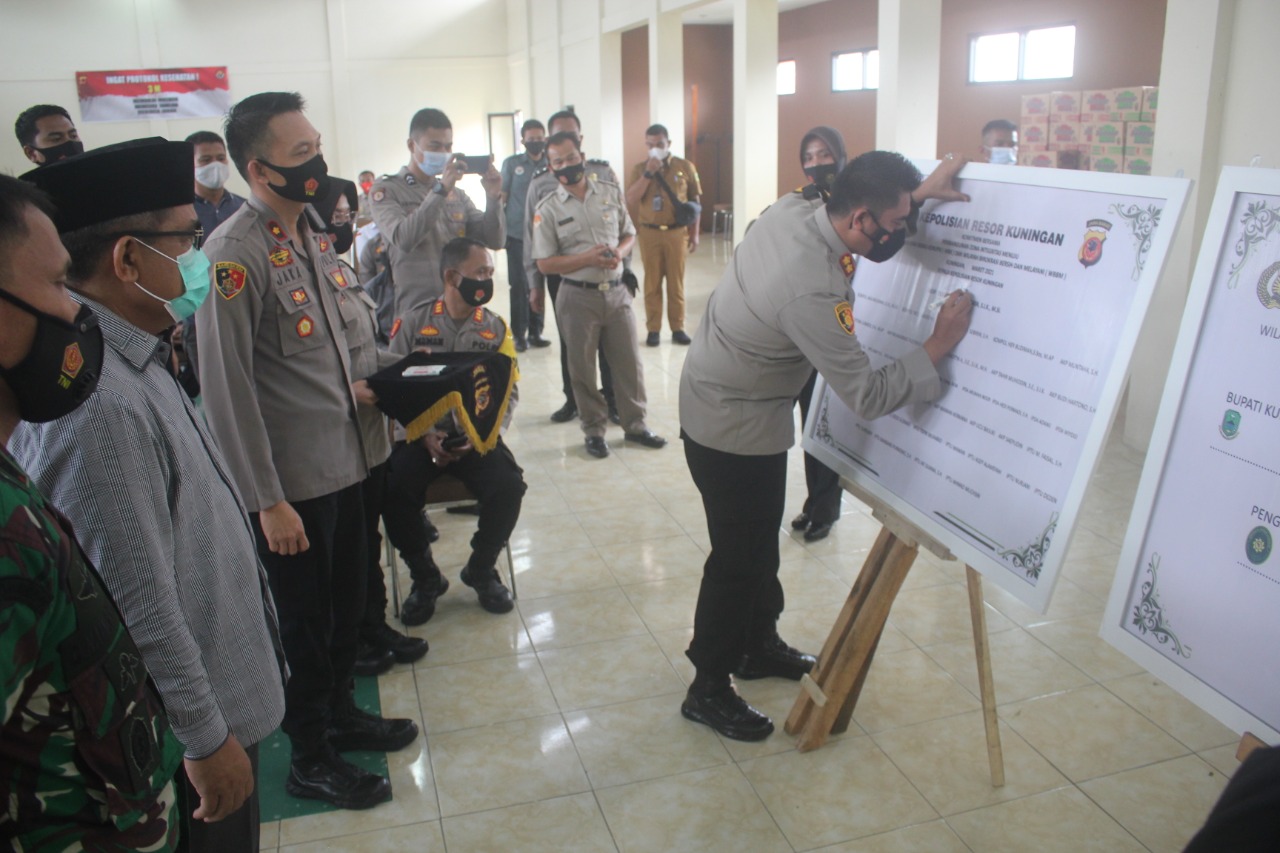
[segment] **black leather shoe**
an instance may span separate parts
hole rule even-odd
[[[449,581],[441,574],[432,581],[421,583],[415,582],[409,595],[402,603],[400,614],[401,622],[407,626],[415,626],[423,624],[431,619],[434,614],[437,600],[449,588]]]
[[[832,523],[813,523],[804,534],[804,541],[809,542],[816,542],[827,537],[832,528]]]
[[[412,720],[400,718],[383,718],[358,709],[354,705],[336,714],[326,733],[326,738],[333,749],[339,752],[364,750],[373,751],[395,751],[407,746],[417,738],[419,728]]]
[[[713,691],[706,692],[690,687],[680,711],[685,718],[708,726],[725,737],[743,741],[758,741],[767,738],[774,730],[773,721],[743,700],[731,685],[726,684]]]
[[[660,332],[649,332],[646,339],[646,345],[650,347],[656,347],[660,345]]]
[[[286,792],[295,797],[321,800],[341,809],[367,809],[391,799],[392,793],[388,778],[364,770],[344,760],[333,749],[326,746],[323,750],[318,750],[302,755],[294,754],[285,784]]]
[[[495,567],[484,569],[476,569],[469,563],[460,574],[462,582],[476,590],[482,608],[491,613],[500,614],[510,612],[514,606],[510,592],[501,581]]]
[[[578,411],[574,402],[566,402],[562,407],[554,412],[549,418],[556,423],[565,423],[577,417]]]
[[[535,348],[545,348],[551,346],[551,342],[536,334],[529,334],[528,341],[529,345]]]
[[[797,530],[805,530],[808,526],[810,522],[810,517],[807,512],[803,512],[792,519],[791,524],[792,529]]]
[[[528,342],[523,338],[517,338],[514,342],[514,347],[517,352],[525,352],[528,348]]]
[[[609,456],[609,447],[605,439],[599,436],[588,436],[585,440],[585,444],[588,454],[594,457],[603,459]]]
[[[815,657],[792,648],[775,635],[760,648],[745,655],[734,672],[737,677],[746,680],[752,680],[769,677],[779,677],[797,681],[812,670],[816,663]]]
[[[656,434],[649,430],[639,433],[625,433],[624,436],[625,441],[639,444],[646,447],[655,449],[664,447],[668,443],[666,439]]]
[[[367,677],[380,675],[389,671],[397,660],[391,651],[375,644],[362,641],[358,645],[357,656],[353,669],[354,675]]]
[[[402,634],[384,622],[368,634],[367,643],[392,655],[395,662],[402,663],[412,663],[424,657],[430,649],[427,640]]]
[[[440,537],[440,533],[437,527],[432,523],[428,517],[424,514],[423,516],[426,529],[427,540],[428,544],[438,541]]]
[[[692,341],[689,335],[685,331],[681,330],[672,332],[672,341],[677,344],[684,345],[690,345]]]
[[[616,425],[621,425],[621,418],[615,404],[611,403],[608,406],[608,418],[610,422]]]

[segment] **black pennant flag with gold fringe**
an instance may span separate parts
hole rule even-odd
[[[418,440],[446,415],[452,413],[477,452],[485,454],[496,446],[516,379],[513,359],[502,352],[449,352],[429,353],[414,351],[397,363],[369,377],[367,381],[378,398],[378,407],[405,427],[407,441]]]

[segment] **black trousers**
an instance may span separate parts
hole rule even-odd
[[[842,493],[838,474],[816,458],[805,452],[804,457],[804,465],[807,489],[807,496],[802,510],[809,515],[812,524],[831,524],[838,520],[840,513]],[[801,412],[802,421],[807,420],[818,373],[815,369],[801,391],[798,400]]]
[[[365,538],[367,558],[365,610],[361,626],[362,634],[377,628],[385,622],[387,602],[385,579],[381,564],[382,550],[382,539],[379,529],[379,523],[384,509],[386,482],[389,465],[389,460],[372,468],[362,487],[365,529]]]
[[[559,349],[563,392],[567,403],[576,403],[570,380],[568,368],[568,358],[564,332],[557,313],[555,317],[560,343]],[[611,370],[605,356],[603,346],[601,346],[598,354],[602,392],[610,409],[615,408],[615,397]],[[557,275],[546,276],[547,294],[554,312],[561,277]]]
[[[523,261],[523,241],[516,238],[508,237],[505,244],[511,305],[510,318],[512,335],[517,340],[524,340],[529,335],[541,336],[544,324],[544,314],[532,312],[529,302],[529,289],[526,270]]]
[[[430,545],[422,512],[425,505],[427,487],[438,477],[447,473],[462,481],[476,498],[480,506],[477,529],[471,540],[472,564],[482,569],[493,567],[516,525],[526,487],[522,471],[508,447],[500,438],[497,446],[484,456],[473,450],[445,468],[437,467],[420,441],[397,443],[390,458],[383,514],[389,539],[405,560],[415,581],[422,580],[415,573]]]
[[[701,446],[682,431],[686,460],[693,480],[702,495],[712,549],[705,563],[695,614],[694,635],[686,654],[702,676],[717,678],[729,675],[746,652],[754,650],[776,633],[776,622],[784,607],[784,593],[778,577],[779,561],[778,537],[785,505],[786,452],[755,457],[728,453]]]
[[[279,617],[281,639],[291,674],[285,686],[285,711],[282,729],[294,744],[295,752],[318,744],[330,722],[333,709],[349,701],[359,627],[365,608],[367,557],[361,483],[317,498],[291,503],[302,520],[310,549],[292,556],[271,553],[263,534],[258,512],[251,516],[258,551],[266,570]]]
[[[251,763],[255,782],[254,789],[240,809],[220,821],[209,823],[193,819],[190,814],[200,805],[200,796],[188,778],[184,765],[180,765],[175,781],[181,813],[181,832],[176,852],[182,853],[225,853],[230,850],[239,853],[258,853],[260,842],[259,773],[258,744],[243,747]]]

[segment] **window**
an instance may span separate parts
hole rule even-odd
[[[874,90],[878,88],[879,76],[879,51],[875,49],[833,54],[832,63],[832,91]]]
[[[779,61],[777,68],[776,91],[778,95],[792,95],[796,93],[796,62],[792,60]]]
[[[970,83],[1063,78],[1071,78],[1074,72],[1075,26],[1065,26],[977,36],[971,40]]]

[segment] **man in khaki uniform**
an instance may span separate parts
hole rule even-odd
[[[309,203],[327,195],[329,179],[317,132],[304,115],[302,98],[295,93],[261,93],[234,105],[224,128],[229,152],[252,194],[207,243],[205,251],[213,265],[213,293],[196,314],[202,347],[200,367],[207,420],[248,510],[278,610],[281,638],[292,674],[286,685],[283,728],[292,745],[292,764],[285,788],[293,795],[323,800],[341,808],[368,808],[391,797],[389,780],[344,761],[338,751],[357,749],[398,750],[417,738],[413,721],[383,719],[358,710],[351,696],[351,680],[365,595],[365,562],[361,482],[368,474],[344,329],[362,308],[356,299],[344,298],[352,283],[341,269],[324,224]]]
[[[686,654],[698,669],[682,707],[683,715],[734,739],[759,740],[773,732],[772,722],[741,699],[731,685],[730,672],[743,679],[777,676],[799,680],[815,661],[779,639],[776,624],[783,608],[778,542],[785,497],[787,450],[793,442],[793,402],[815,367],[835,393],[862,418],[875,418],[913,402],[936,399],[943,391],[935,366],[967,333],[971,303],[968,293],[953,292],[941,309],[933,333],[922,346],[876,369],[857,342],[849,285],[858,257],[871,262],[887,261],[901,246],[918,205],[926,199],[968,200],[951,185],[963,159],[947,159],[923,184],[916,168],[902,156],[877,150],[860,156],[839,173],[828,201],[791,192],[767,209],[748,232],[711,297],[683,368],[680,389],[680,415],[687,462],[703,500],[711,542],[695,614],[694,636]]]
[[[532,311],[545,313],[545,302],[548,294],[554,311],[561,277],[554,275],[544,276],[533,257],[533,221],[537,204],[560,185],[548,166],[544,166],[535,173],[527,191],[525,206],[523,247],[525,268]],[[553,422],[564,423],[576,417],[578,412],[568,369],[568,355],[563,332],[559,327],[560,319],[557,312],[555,318],[560,339],[560,358],[564,405],[550,416]],[[547,134],[552,135],[563,132],[574,133],[580,146],[582,141],[580,121],[574,112],[563,110],[552,115],[547,124]],[[599,354],[601,386],[609,411],[610,421],[620,424],[613,387],[612,376],[608,362],[602,350]],[[617,176],[608,161],[593,158],[584,161],[587,180],[600,180],[615,184],[619,183]],[[624,261],[624,268],[630,269],[629,255]]]
[[[631,251],[636,232],[624,205],[620,188],[616,184],[587,180],[577,135],[564,131],[548,139],[548,161],[560,185],[539,203],[534,213],[533,254],[543,275],[561,275],[556,310],[568,353],[569,372],[580,413],[588,454],[602,459],[610,453],[604,437],[607,413],[606,402],[596,387],[595,358],[602,345],[614,375],[618,408],[627,441],[655,449],[667,443],[645,425],[645,396],[630,293],[620,280],[621,258]]]
[[[384,513],[388,537],[408,564],[414,587],[402,610],[406,622],[423,623],[434,613],[435,600],[450,586],[431,556],[430,541],[422,513],[428,485],[444,473],[462,480],[479,502],[477,529],[471,540],[472,553],[459,578],[475,590],[481,607],[494,614],[508,613],[515,607],[510,593],[497,574],[496,562],[516,525],[526,488],[521,469],[502,437],[488,453],[476,452],[468,440],[459,446],[443,444],[456,431],[451,415],[417,442],[398,441],[392,454],[388,483],[388,501]],[[438,352],[501,352],[516,361],[514,342],[505,319],[485,307],[494,294],[492,257],[481,242],[468,238],[457,238],[444,245],[441,256],[442,297],[395,321],[390,349],[401,357],[418,348]],[[503,430],[510,422],[518,394],[513,388],[504,417]]]
[[[502,177],[491,161],[481,180],[486,193],[486,208],[482,213],[455,183],[467,172],[467,162],[453,155],[453,132],[451,122],[441,110],[429,108],[417,111],[411,122],[407,144],[411,161],[394,176],[385,176],[374,183],[370,196],[372,217],[387,245],[396,295],[396,316],[403,316],[422,303],[436,300],[442,293],[439,265],[440,251],[444,244],[457,237],[472,237],[494,250],[504,247],[505,227],[501,199]]]
[[[638,226],[638,241],[645,273],[644,289],[648,346],[659,346],[662,321],[663,279],[667,286],[668,321],[674,343],[689,345],[691,340],[685,329],[684,273],[686,253],[695,252],[699,243],[700,220],[686,226],[676,224],[676,206],[673,197],[681,202],[699,203],[702,189],[693,162],[671,155],[669,134],[665,126],[655,123],[646,130],[645,139],[650,159],[633,167],[625,198]]]

